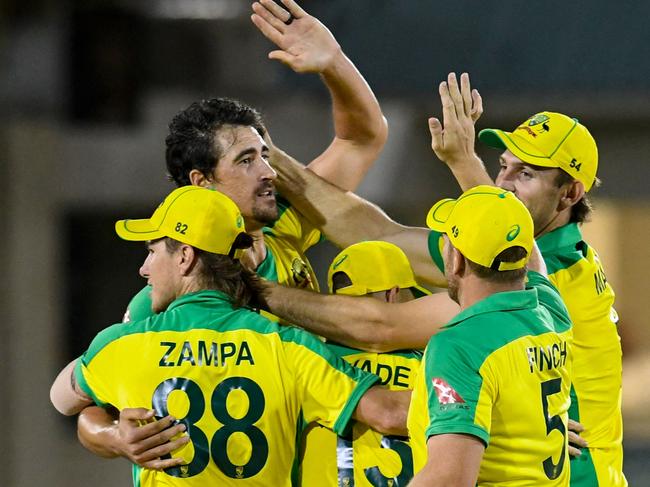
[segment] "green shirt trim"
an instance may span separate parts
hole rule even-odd
[[[374,374],[364,373],[364,377],[358,381],[357,385],[342,411],[333,427],[333,431],[339,435],[343,435],[348,424],[349,423],[361,397],[366,393],[368,389],[380,381],[380,378]],[[353,369],[361,371],[360,369]]]
[[[277,268],[276,263],[275,257],[270,249],[267,245],[266,250],[266,255],[264,259],[255,272],[261,277],[270,281],[274,282],[278,282]]]
[[[431,230],[428,236],[428,245],[429,253],[434,263],[444,275],[444,262],[440,250],[439,240],[442,235],[442,233],[432,230]]]
[[[570,267],[582,259],[586,255],[587,245],[583,240],[580,230],[577,223],[570,223],[554,230],[544,235],[537,239],[537,243],[541,253],[545,261],[549,274],[553,274],[559,271]]]
[[[460,422],[456,423],[451,422],[449,423],[435,425],[428,428],[425,433],[426,441],[431,436],[442,434],[468,434],[479,438],[484,444],[486,448],[489,443],[489,434],[482,428],[478,426]]]

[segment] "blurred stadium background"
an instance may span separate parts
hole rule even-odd
[[[99,329],[120,319],[128,300],[144,284],[136,273],[145,254],[142,247],[120,241],[113,233],[113,221],[124,216],[146,216],[171,187],[165,177],[163,140],[170,117],[196,99],[219,95],[238,98],[261,109],[276,143],[305,162],[325,149],[332,135],[328,95],[315,76],[300,76],[265,58],[271,47],[249,21],[249,0],[2,0],[0,9],[0,214],[5,236],[0,241],[6,277],[0,281],[1,329],[0,415],[5,424],[0,450],[0,484],[9,487],[130,485],[128,463],[96,459],[77,443],[74,422],[57,414],[49,403],[48,389],[59,368],[80,353]],[[440,113],[436,87],[449,71],[468,71],[484,99],[486,111],[477,126],[511,128],[532,113],[548,109],[574,115],[590,128],[599,145],[602,187],[595,192],[596,214],[584,231],[601,256],[616,292],[624,354],[625,471],[632,486],[650,485],[650,301],[647,278],[650,273],[650,45],[647,28],[650,3],[639,0],[624,2],[581,2],[457,1],[303,0],[303,7],[326,23],[377,93],[390,125],[389,143],[359,192],[405,224],[423,225],[427,209],[439,196],[459,194],[450,174],[430,152],[426,116]],[[311,255],[321,275],[334,251],[326,246]],[[480,152],[494,174],[497,152]]]

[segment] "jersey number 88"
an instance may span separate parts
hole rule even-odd
[[[211,457],[220,470],[227,476],[234,479],[244,479],[256,475],[266,464],[269,450],[268,441],[263,432],[253,424],[262,417],[265,405],[265,399],[262,390],[258,384],[246,377],[230,377],[219,383],[215,388],[211,396],[210,406],[214,416],[223,426],[216,431],[209,443],[206,434],[195,423],[199,421],[205,412],[205,400],[202,391],[196,382],[186,378],[170,378],[159,384],[153,393],[152,404],[157,416],[163,417],[169,415],[167,400],[172,391],[179,390],[184,392],[189,400],[189,409],[185,417],[179,419],[186,427],[193,444],[195,453],[192,461],[186,465],[166,469],[165,473],[171,476],[185,478],[197,475],[206,468]],[[251,457],[246,465],[235,465],[227,456],[227,441],[234,432],[241,432],[249,438],[252,446]],[[231,416],[226,407],[226,399],[233,389],[239,389],[248,395],[249,409],[246,415],[238,419]]]

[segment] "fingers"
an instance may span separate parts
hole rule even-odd
[[[460,77],[460,92],[463,103],[463,111],[465,115],[470,116],[472,109],[472,99],[470,81],[468,73],[462,73]]]
[[[294,0],[281,0],[283,5],[284,5],[294,18],[298,19],[304,16],[308,15],[306,11],[301,8]]]
[[[147,423],[154,418],[154,411],[150,409],[140,408],[125,408],[120,411],[119,416],[120,420],[123,420]]]
[[[455,73],[449,73],[447,82],[449,93],[449,95],[453,102],[456,118],[457,119],[465,113],[464,108],[464,104],[463,100],[458,83],[458,81]]]
[[[259,2],[255,2],[252,6],[255,15],[256,15],[263,19],[266,24],[268,24],[268,27],[274,29],[278,33],[283,33],[286,26],[282,20],[277,17],[263,5]]]
[[[429,130],[431,135],[431,145],[433,150],[437,151],[438,149],[443,147],[443,132],[442,125],[437,118],[432,117],[428,119]]]
[[[130,429],[125,425],[119,424],[125,439],[131,443],[138,442],[142,444],[140,451],[143,451],[167,441],[176,434],[181,433],[185,430],[185,425],[181,423],[175,425],[176,420],[170,416],[166,417],[137,428]]]
[[[568,451],[570,456],[575,458],[581,456],[582,453],[581,453],[580,449],[574,447],[570,445],[569,444]]]
[[[483,103],[482,98],[477,89],[473,89],[471,93],[472,99],[472,108],[470,114],[471,118],[474,123],[482,116],[483,112]]]
[[[291,16],[290,12],[283,8],[279,5],[273,0],[259,0],[259,1],[269,13],[273,15],[277,21],[283,25],[279,28],[283,30],[289,20],[290,20]]]
[[[457,120],[456,113],[453,100],[450,95],[450,91],[448,85],[448,83],[443,81],[439,86],[439,93],[441,101],[442,107],[443,119],[445,126],[453,123]]]
[[[279,50],[275,50],[269,53],[268,58],[272,60],[277,60],[290,67],[292,66],[292,61],[295,57],[285,51]]]
[[[138,444],[138,450],[133,452],[141,462],[153,460],[165,456],[178,449],[189,442],[190,438],[188,434],[182,435],[185,429],[184,425],[178,425],[174,427],[144,440]],[[183,429],[178,427],[183,426]]]
[[[279,46],[282,41],[282,33],[275,28],[268,22],[264,18],[257,14],[252,14],[251,19],[260,32],[268,39],[275,44]]]
[[[575,432],[580,433],[584,431],[584,428],[582,424],[574,420],[570,419],[568,421],[568,429],[571,431]]]
[[[583,438],[576,433],[571,431],[570,430],[568,435],[569,443],[581,448],[585,448],[588,447],[588,442]]]
[[[180,457],[175,458],[165,459],[157,459],[137,464],[142,467],[154,470],[162,471],[168,468],[181,466],[181,465],[185,464],[185,460]]]

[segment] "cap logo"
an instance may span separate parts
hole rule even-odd
[[[345,254],[332,265],[332,269],[334,270],[348,258],[348,254]]]
[[[237,228],[241,228],[243,224],[243,219],[241,215],[240,214],[237,218],[236,223]]]
[[[537,134],[531,129],[527,126],[526,125],[522,125],[516,128],[518,129],[515,130],[523,130],[533,137],[537,137]]]
[[[432,384],[435,390],[438,400],[439,404],[443,405],[450,404],[461,403],[465,403],[464,399],[460,395],[460,394],[451,387],[444,379],[440,378],[432,378]]]
[[[506,240],[509,242],[514,240],[519,234],[521,230],[521,229],[520,225],[516,224],[514,225],[513,225],[509,231],[506,236]]]
[[[459,234],[459,230],[457,226],[455,225],[451,227],[452,233],[452,235],[456,238],[457,238]]]
[[[178,221],[175,227],[175,231],[178,233],[185,235],[188,228],[188,225]]]
[[[550,120],[550,119],[547,115],[543,114],[538,114],[530,118],[528,124],[528,126],[533,126],[541,124]],[[544,129],[548,131],[548,128]]]

